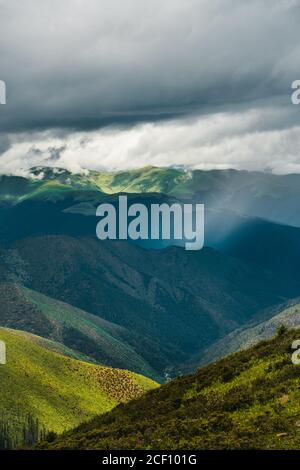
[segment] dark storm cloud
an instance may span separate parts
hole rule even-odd
[[[299,74],[298,66],[300,57],[299,34],[300,2],[291,0],[239,0],[148,0],[88,0],[46,0],[42,2],[37,0],[0,0],[0,78],[7,82],[7,105],[0,108],[0,130],[13,132],[54,128],[94,129],[106,125],[131,124],[192,115],[199,112],[210,112],[220,108],[232,108],[237,105],[247,108],[255,101],[281,99],[286,105],[290,99],[290,84]]]

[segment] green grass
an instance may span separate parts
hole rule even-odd
[[[168,194],[179,184],[186,179],[186,173],[175,169],[165,169],[148,166],[143,168],[129,171],[124,171],[108,173],[100,173],[91,175],[91,180],[104,192],[108,194],[123,192],[132,193],[144,193],[153,192]]]
[[[137,400],[117,407],[111,412],[96,418],[59,438],[53,444],[41,443],[40,448],[61,449],[140,449],[154,450],[183,449],[300,449],[300,366],[294,365],[291,360],[291,345],[294,340],[299,338],[299,332],[294,331],[279,333],[273,340],[262,342],[248,350],[239,352],[201,369],[195,374],[179,378],[149,392]]]
[[[7,364],[0,366],[0,416],[4,419],[9,419],[10,426],[16,425],[16,433],[21,431],[22,416],[30,413],[34,418],[38,418],[41,425],[51,431],[60,432],[73,427],[91,418],[97,414],[106,412],[118,404],[140,396],[144,391],[155,387],[156,383],[151,380],[128,371],[103,367],[70,358],[54,351],[55,344],[27,333],[1,328],[0,333],[0,339],[6,343],[7,353]],[[61,347],[57,345],[55,349],[59,351]]]

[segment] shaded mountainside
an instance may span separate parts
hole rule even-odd
[[[167,368],[186,361],[201,348],[206,347],[236,328],[246,323],[265,307],[281,302],[291,295],[291,286],[282,286],[279,278],[257,267],[253,268],[238,260],[208,248],[197,252],[190,252],[174,247],[162,251],[146,250],[121,242],[101,242],[90,237],[74,237],[58,235],[32,237],[17,241],[1,251],[3,278],[10,278],[52,298],[63,301],[125,328],[130,334],[125,338],[134,350],[160,375]]]
[[[124,369],[128,369],[156,379],[159,378],[152,368],[134,350],[126,341],[130,334],[126,329],[108,322],[96,316],[65,303],[53,299],[17,284],[4,282],[0,284],[0,326],[27,331],[56,341],[78,353],[79,357],[89,361]]]
[[[233,230],[225,235],[222,239],[213,244],[215,248],[229,255],[240,259],[248,264],[256,265],[267,271],[275,273],[281,278],[281,282],[287,285],[299,284],[300,243],[300,229],[283,225],[271,223],[258,219],[252,219],[244,218],[244,222],[236,224]]]
[[[203,351],[192,360],[193,366],[191,365],[189,369],[186,363],[183,370],[186,373],[199,367],[200,365],[209,363],[214,361],[231,353],[248,348],[260,341],[268,339],[272,337],[280,326],[283,326],[289,329],[300,327],[300,303],[295,303],[287,306],[277,313],[274,312],[271,318],[260,322],[247,325],[237,329],[215,343],[214,345]]]
[[[277,224],[262,219],[245,216],[228,210],[220,209],[211,209],[206,205],[205,212],[205,246],[210,247],[239,259],[248,264],[254,264],[271,273],[284,284],[289,297],[298,296],[300,291],[300,281],[298,275],[298,267],[300,263],[300,228]],[[37,200],[27,200],[15,205],[0,205],[0,243],[6,247],[19,240],[47,235],[64,235],[78,238],[87,237],[96,239],[96,226],[100,219],[95,216],[98,205],[102,202],[111,203],[118,207],[118,195],[104,196],[98,192],[92,195],[87,191],[79,191],[59,201]],[[179,201],[164,195],[151,193],[144,195],[129,195],[128,204],[135,203],[141,203],[149,207],[152,203],[159,204],[166,203],[170,205]],[[169,240],[139,240],[129,242],[147,249],[160,249],[172,246],[183,246],[186,240],[174,240]],[[129,243],[124,240],[123,245]]]
[[[64,352],[70,355],[72,352],[58,344],[30,334],[14,330],[0,328],[0,339],[6,343],[7,357],[7,363],[0,366],[0,441],[2,428],[6,425],[13,443],[22,444],[24,425],[28,416],[32,417],[33,422],[38,419],[40,430],[57,432],[61,432],[91,418],[97,414],[105,412],[111,409],[119,403],[138,397],[145,391],[157,386],[154,381],[128,371],[98,366],[73,359],[59,353]]]
[[[264,342],[248,350],[237,353],[199,370],[196,374],[176,379],[156,390],[150,391],[142,397],[127,404],[116,407],[112,412],[98,417],[74,430],[67,433],[52,443],[41,444],[38,448],[49,449],[151,449],[157,450],[177,449],[298,449],[300,444],[300,367],[291,362],[291,345],[294,340],[299,338],[299,332],[292,331],[287,333],[283,332],[270,341]]]

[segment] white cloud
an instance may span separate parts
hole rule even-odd
[[[36,165],[46,165],[64,167],[76,172],[85,168],[98,170],[105,169],[109,170],[135,168],[150,164],[158,166],[183,165],[192,168],[210,169],[215,168],[232,168],[253,170],[270,169],[277,173],[300,172],[300,128],[299,119],[294,123],[292,119],[300,113],[299,107],[268,107],[232,112],[225,112],[186,119],[155,123],[140,124],[127,129],[108,128],[91,132],[78,132],[67,134],[51,131],[32,134],[22,134],[10,135],[11,146],[0,158],[0,172],[5,173],[25,174],[27,169]],[[283,126],[286,121],[289,126]]]

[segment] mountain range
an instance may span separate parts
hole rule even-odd
[[[3,202],[14,203],[30,199],[39,199],[57,201],[81,192],[85,192],[84,200],[90,201],[95,196],[123,193],[136,194],[152,193],[163,194],[186,200],[198,200],[213,209],[225,209],[252,217],[257,217],[288,225],[300,226],[300,216],[298,208],[300,201],[300,174],[277,175],[269,173],[229,170],[188,170],[181,168],[158,168],[149,166],[143,168],[127,171],[101,172],[86,170],[77,175],[61,168],[39,167],[32,168],[27,177],[8,176],[2,175],[0,183],[0,197]]]
[[[180,375],[195,371],[198,367],[271,337],[279,326],[296,327],[300,324],[298,311],[300,291],[298,268],[300,261],[300,217],[297,212],[300,195],[300,175],[277,175],[230,170],[208,171],[148,167],[124,172],[99,172],[86,170],[78,175],[59,168],[35,167],[25,176],[0,176],[0,325],[4,334],[22,335],[32,345],[34,334],[39,336],[39,345],[51,352],[53,364],[63,356],[64,360],[84,363],[86,367],[108,367],[114,370],[128,370],[160,383]],[[126,194],[131,202],[152,203],[205,203],[205,248],[197,252],[186,251],[178,242],[134,243],[126,241],[99,241],[96,237],[96,208],[102,201],[116,204],[119,194]],[[26,419],[33,419],[35,407],[26,409]],[[47,422],[46,428],[57,433],[63,430]],[[30,375],[28,381],[35,381],[34,375]],[[107,410],[102,407],[93,414]]]

